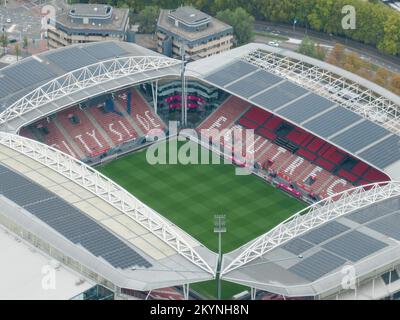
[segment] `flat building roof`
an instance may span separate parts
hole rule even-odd
[[[184,6],[186,7],[180,7],[176,9],[170,11],[169,16],[174,19],[176,19],[182,22],[187,25],[197,25],[197,24],[209,22],[212,18],[210,16],[192,7]]]
[[[56,20],[56,28],[60,28],[62,26],[70,30],[88,30],[107,31],[111,30],[116,31],[124,31],[128,22],[129,9],[113,8],[109,6],[97,5],[75,5],[57,15]],[[112,9],[107,15],[106,11],[106,6]],[[72,10],[76,10],[74,14],[70,14]],[[88,23],[82,21],[86,19]],[[93,9],[97,7],[97,11]]]
[[[99,4],[74,4],[74,5],[70,7],[69,13],[71,17],[80,18],[84,17],[95,18],[105,18],[109,16],[112,12],[114,8],[109,5]]]
[[[209,22],[207,27],[201,30],[195,31],[191,31],[174,25],[169,17],[171,13],[171,10],[160,10],[160,13],[157,25],[157,28],[162,30],[163,32],[170,33],[183,38],[188,41],[195,41],[204,38],[206,38],[224,31],[230,31],[233,35],[233,28],[229,25],[219,20],[209,16]],[[189,19],[195,20],[199,20],[201,16],[191,17],[190,19],[191,12],[184,10],[186,13],[181,17],[185,17],[189,12]],[[195,9],[192,9],[196,12],[201,12]],[[181,14],[178,12],[179,16]]]

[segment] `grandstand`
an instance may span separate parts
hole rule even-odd
[[[192,236],[189,229],[184,231],[151,207],[90,166],[105,163],[149,145],[149,136],[160,131],[168,134],[168,114],[191,111],[201,120],[190,125],[198,131],[226,130],[224,135],[203,146],[214,150],[229,150],[235,142],[230,133],[237,129],[253,129],[255,142],[245,142],[245,152],[218,153],[221,157],[233,158],[237,165],[248,167],[253,174],[310,206],[249,243],[224,255],[221,273],[224,280],[250,287],[253,299],[261,291],[291,297],[376,299],[392,296],[400,289],[398,282],[398,234],[400,159],[400,98],[375,84],[331,65],[288,51],[259,44],[250,44],[216,55],[186,64],[185,79],[191,84],[190,93],[183,98],[180,91],[181,62],[161,55],[133,44],[108,41],[100,43],[80,44],[40,54],[0,70],[0,222],[25,240],[95,283],[102,284],[120,297],[189,298],[189,284],[214,279],[217,272],[217,255]],[[351,297],[351,290],[341,288],[341,271],[349,264],[354,268],[359,289]],[[161,116],[158,109],[166,105],[167,111]]]
[[[399,230],[400,213],[399,208],[400,192],[399,183],[389,183],[387,184],[375,184],[366,192],[361,186],[351,192],[346,191],[340,194],[339,199],[331,197],[296,214],[272,230],[240,248],[224,255],[222,278],[263,290],[290,297],[312,296],[321,299],[381,299],[394,294],[399,288],[400,283],[398,274],[399,244]],[[343,286],[343,276],[353,276],[348,287]],[[351,282],[360,288],[356,290],[351,286]],[[346,271],[345,267],[350,268],[350,273]],[[257,294],[254,289],[252,294]]]
[[[26,240],[31,241],[43,251],[91,280],[115,291],[123,289],[132,289],[144,291],[212,279],[216,261],[216,254],[207,249],[185,232],[174,226],[157,213],[111,181],[86,165],[52,148],[31,140],[11,134],[0,133],[0,157],[1,223]],[[59,166],[62,162],[65,167],[62,171]]]

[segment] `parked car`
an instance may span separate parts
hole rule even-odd
[[[276,41],[270,41],[269,40],[268,45],[275,47],[279,47],[279,43]]]

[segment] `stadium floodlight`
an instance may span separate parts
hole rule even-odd
[[[214,233],[218,233],[218,262],[216,275],[217,277],[217,297],[219,301],[221,298],[221,283],[220,276],[221,272],[222,254],[222,233],[226,233],[226,216],[224,215],[217,214],[215,215],[214,216]]]
[[[181,92],[181,126],[184,127],[186,126],[187,116],[186,105],[187,107],[186,94],[186,88],[185,67],[185,41],[182,37],[181,42],[181,46],[180,50],[181,58],[181,87],[182,85]]]

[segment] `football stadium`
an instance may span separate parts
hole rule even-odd
[[[169,58],[132,43],[106,41],[95,43],[79,44],[38,54],[0,70],[0,227],[96,287],[109,292],[114,299],[217,299],[217,279],[222,281],[222,299],[398,299],[400,288],[400,97],[369,81],[330,64],[284,49],[252,43],[192,62]],[[149,163],[147,156],[151,150],[164,150],[165,159],[170,160],[175,146],[181,152],[197,150],[195,160],[206,154],[211,163]],[[234,133],[252,131],[251,139],[246,136],[240,148],[235,147],[243,137]],[[215,225],[215,214],[226,219],[222,225]],[[216,231],[222,232],[221,255]],[[197,135],[208,132],[207,140]],[[89,287],[83,296],[94,292]],[[248,174],[236,174],[241,168]]]

